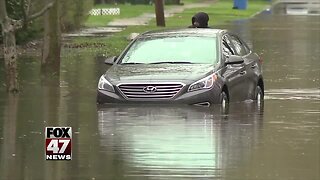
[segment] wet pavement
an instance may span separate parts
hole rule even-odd
[[[262,53],[266,93],[264,105],[259,107],[249,102],[231,104],[228,111],[224,113],[217,105],[211,108],[187,106],[146,106],[142,104],[133,106],[105,106],[97,108],[95,101],[97,80],[106,68],[102,61],[95,59],[95,55],[82,53],[72,54],[64,51],[60,74],[41,75],[38,57],[21,57],[19,62],[20,70],[20,80],[23,92],[16,96],[7,96],[2,85],[0,89],[0,179],[142,179],[269,179],[320,180],[320,16],[294,16],[278,15],[271,12],[265,12],[249,21],[236,21],[233,25],[226,27],[240,34],[257,53]],[[44,160],[44,130],[45,126],[73,126],[73,161],[52,162]],[[0,83],[4,83],[4,78],[0,75]],[[3,75],[3,66],[0,70]]]

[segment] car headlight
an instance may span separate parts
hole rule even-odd
[[[98,87],[99,90],[104,90],[112,92],[114,92],[114,90],[113,85],[109,82],[108,82],[104,76],[105,75],[102,75],[99,80]]]
[[[216,74],[212,74],[190,85],[188,91],[192,91],[204,89],[208,89],[212,87],[214,83],[217,79],[217,75]]]

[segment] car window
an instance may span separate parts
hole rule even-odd
[[[235,55],[235,50],[232,45],[231,41],[229,40],[227,36],[223,36],[222,41],[222,51],[223,55],[227,56],[234,55]]]
[[[147,37],[141,38],[136,40],[121,59],[121,64],[128,63],[144,63],[148,64],[152,63],[171,62],[179,62],[213,64],[217,64],[217,45],[215,37],[189,36],[167,36],[165,37]]]
[[[228,35],[228,38],[230,38],[230,40],[232,43],[234,47],[235,51],[237,55],[242,56],[247,55],[248,53],[245,47],[242,43],[236,36],[232,35]]]
[[[224,42],[222,45],[222,51],[223,55],[229,57],[227,56],[233,55],[233,53],[228,46],[224,45],[226,44]]]

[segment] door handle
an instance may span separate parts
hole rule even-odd
[[[244,71],[242,71],[238,74],[242,75],[246,74],[246,73],[245,69]]]

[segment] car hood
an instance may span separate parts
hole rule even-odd
[[[110,68],[106,73],[106,77],[114,84],[135,82],[137,83],[142,82],[140,83],[155,82],[176,82],[178,81],[186,83],[193,82],[201,78],[207,74],[213,72],[214,66],[210,64],[138,64],[134,65],[115,65]]]

